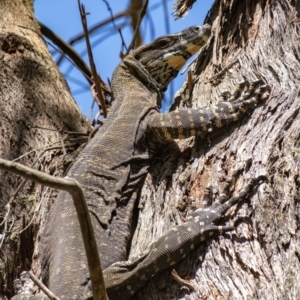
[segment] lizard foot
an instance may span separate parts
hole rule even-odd
[[[229,199],[229,190],[231,181],[227,180],[223,191],[215,202],[211,205],[211,188],[207,187],[205,191],[204,200],[200,208],[191,213],[187,218],[187,222],[173,227],[166,233],[151,244],[148,249],[138,256],[127,261],[117,262],[113,264],[104,270],[103,274],[105,281],[107,293],[111,299],[128,299],[154,275],[159,272],[174,265],[186,257],[189,252],[197,247],[199,243],[210,237],[216,232],[220,233],[233,230],[238,223],[243,218],[239,218],[231,224],[220,226],[215,224],[226,212],[231,207],[248,197],[259,183],[266,180],[263,175],[251,180],[246,187],[236,196]],[[246,220],[245,216],[242,220]]]
[[[228,209],[245,199],[253,192],[254,188],[262,182],[266,182],[267,180],[266,176],[258,176],[257,178],[251,179],[246,187],[236,196],[229,198],[230,186],[233,180],[226,180],[225,185],[222,191],[219,196],[213,204],[212,201],[212,190],[210,186],[206,187],[201,207],[193,212],[188,216],[187,220],[199,220],[202,226],[201,235],[200,239],[203,241],[209,236],[213,235],[215,231],[222,233],[222,232],[234,230],[241,222],[246,222],[252,225],[252,222],[250,218],[246,216],[236,218],[234,221],[227,225],[222,226],[214,225],[220,218],[224,216]]]
[[[220,101],[212,106],[212,111],[216,118],[214,122],[216,127],[221,127],[226,124],[239,120],[246,113],[248,109],[253,108],[261,101],[267,99],[269,96],[270,89],[268,85],[263,84],[261,80],[258,80],[251,83],[247,81],[242,82],[238,84],[234,93],[230,95],[230,92],[226,91],[221,94],[219,98]]]

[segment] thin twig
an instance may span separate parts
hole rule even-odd
[[[36,216],[36,212],[39,210],[41,203],[41,202],[39,202],[36,208],[35,209],[35,210],[31,219],[28,223],[23,229],[18,232],[18,234],[20,234],[28,229],[33,222]]]
[[[47,40],[46,43],[53,48],[57,52],[62,54],[64,58],[70,62],[71,66],[73,66],[82,73],[82,74],[87,80],[90,85],[94,83],[93,82],[91,78],[92,74],[90,70],[87,71],[88,70],[83,69],[82,70],[80,66],[78,66],[76,61],[74,61],[66,56],[65,55],[62,51],[49,42]],[[111,95],[111,91],[107,85],[100,79],[102,84],[102,88],[105,92],[106,94]],[[75,94],[74,91],[73,94]],[[78,55],[77,52],[76,54]],[[86,74],[85,71],[87,72]],[[66,76],[66,71],[65,74]],[[74,51],[75,53],[75,50]],[[58,63],[57,64],[58,66]]]
[[[130,51],[131,50],[132,50],[135,44],[136,37],[138,33],[140,25],[146,13],[149,0],[145,0],[145,2],[141,10],[138,22],[137,21],[137,26],[136,26],[132,40],[126,52],[126,55],[128,55]]]
[[[109,5],[107,1],[103,0],[104,3],[106,4],[109,11],[111,15],[110,17],[96,24],[89,28],[89,35],[90,35],[100,28],[110,23],[111,22],[113,22],[115,29],[120,33],[122,42],[124,41],[121,31],[118,28],[115,23],[115,21],[122,18],[127,16],[128,14],[128,9],[125,10],[114,15],[112,14],[112,10]],[[67,42],[71,45],[72,45],[78,42],[83,38],[84,38],[84,34],[80,33]],[[163,5],[159,2],[154,4],[150,7],[150,11],[151,10],[155,9],[161,5]],[[58,60],[57,63],[59,65],[63,57],[62,55]],[[126,50],[127,49],[125,43],[123,43],[123,44]],[[167,0],[168,2],[172,0]],[[118,26],[121,27],[123,26]]]
[[[43,23],[39,22],[40,29],[42,34],[52,41],[54,43],[63,51],[63,53],[59,51],[62,55],[66,54],[70,57],[72,61],[71,63],[73,64],[85,75],[91,85],[91,72],[90,70],[78,53],[77,53],[73,47],[72,47],[67,43],[59,36],[55,33],[49,28],[45,25]]]
[[[4,229],[1,240],[0,245],[0,250],[2,248],[3,242],[4,242],[7,230],[7,219],[4,224]]]
[[[29,270],[29,275],[32,280],[51,300],[60,300],[60,298],[59,298],[52,293],[36,276],[30,271]]]
[[[162,3],[163,7],[164,15],[165,22],[166,34],[170,34],[170,18],[168,13],[167,0],[163,0],[163,5]]]
[[[103,26],[107,25],[109,23],[113,20],[117,20],[118,19],[126,16],[127,12],[126,10],[119,13],[96,24],[89,29],[89,33],[90,35]],[[84,38],[84,33],[80,33],[74,37],[69,41],[69,44],[72,45],[80,41]],[[59,65],[64,57],[62,54],[57,61],[58,66]]]
[[[61,53],[64,57],[66,59],[77,69],[82,73],[87,80],[88,80],[89,84],[92,84],[92,81],[89,75],[92,73],[90,71],[86,73],[81,69],[79,68],[81,67],[77,66],[75,62],[74,62],[66,56],[65,55],[62,51],[49,42],[47,41],[46,43],[54,49],[59,53]]]
[[[55,129],[39,126],[31,126],[31,128],[38,129],[40,129],[52,131],[59,132],[71,135],[71,134],[74,135],[81,135],[85,136],[88,134],[81,132],[73,131],[61,130]]]
[[[84,6],[80,4],[80,0],[78,0],[78,4],[80,12],[82,24],[84,30],[87,49],[88,53],[89,61],[91,69],[93,80],[95,84],[96,91],[99,98],[101,107],[103,112],[103,117],[105,118],[107,117],[107,113],[104,96],[103,97],[102,89],[98,72],[97,72],[94,61],[91,47],[89,39],[89,36],[87,24],[86,14]]]
[[[52,146],[51,148],[51,145],[58,144],[62,143],[61,142],[61,140],[59,140],[45,146],[33,149],[34,150],[29,151],[22,155],[14,159],[13,161],[15,161],[19,160],[24,157],[29,155],[30,154],[39,150],[43,150],[48,151],[52,150],[61,149],[61,146]],[[71,139],[70,137],[69,142],[74,141],[85,139],[89,138],[87,136],[85,137],[75,138]],[[71,144],[68,144],[64,146],[67,147],[71,147],[75,145]]]
[[[1,227],[6,220],[7,220],[11,210],[11,204],[16,197],[16,196],[26,182],[26,180],[22,178],[20,183],[15,190],[13,194],[8,201],[5,207],[7,211],[6,212],[4,219],[2,223],[0,223],[0,225]],[[56,149],[61,149],[61,146],[56,146],[54,147],[50,147],[45,149],[40,153],[36,159],[31,165],[31,166],[29,167],[34,168],[36,164],[44,154],[47,150],[48,151]],[[26,227],[19,232],[19,234],[24,231],[29,227],[33,220],[35,216],[35,212],[32,218],[32,219]],[[30,154],[29,153],[25,153],[25,154],[19,157],[12,161],[15,161],[26,155]],[[42,150],[40,149],[36,149],[33,151]]]
[[[192,291],[195,291],[196,289],[196,287],[191,281],[181,278],[178,274],[174,268],[171,272],[171,274],[176,281],[181,285],[186,286]]]
[[[109,1],[103,0],[102,1],[106,4],[108,11],[109,11],[111,16],[110,19],[110,20],[113,24],[113,25],[117,31],[118,31],[122,42],[122,47],[123,45],[126,50],[127,50],[127,49],[122,33],[121,29],[117,27],[115,23],[116,15],[114,16],[111,8],[108,2]],[[125,15],[129,14],[128,13],[128,9],[127,9],[124,14]]]
[[[64,177],[66,178],[58,178],[33,169],[27,167],[17,163],[6,160],[0,158],[0,169],[17,174],[25,178],[49,187],[69,192],[72,197],[76,210],[80,226],[85,248],[92,285],[94,300],[107,300],[104,282],[97,245],[89,213],[83,192],[83,191],[79,183],[75,179]]]
[[[221,70],[213,76],[209,78],[209,79],[205,81],[205,83],[212,82],[223,75],[223,74],[237,62],[238,62],[238,57],[241,52],[241,50],[240,50],[237,55],[235,59]]]

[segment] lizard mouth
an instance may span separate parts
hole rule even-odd
[[[165,49],[159,49],[156,55],[153,56],[152,59],[147,62],[146,67],[147,69],[160,64],[164,62],[168,64],[175,69],[179,71],[186,61],[188,59],[199,50],[203,47],[209,38],[211,33],[211,25],[206,24],[202,26],[194,26],[187,29],[180,34],[175,34],[171,36],[174,40],[173,45],[172,45]],[[176,41],[176,36],[178,38]]]
[[[211,33],[211,26],[207,24],[200,26],[193,26],[178,34],[171,35],[157,41],[157,49],[152,52],[151,59],[144,65],[154,79],[163,87],[167,86],[177,75],[179,71],[190,57],[203,47],[203,46],[208,40]]]

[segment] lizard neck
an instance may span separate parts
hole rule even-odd
[[[114,101],[124,101],[128,96],[130,94],[136,98],[140,93],[145,94],[147,93],[149,97],[149,104],[159,109],[164,95],[157,82],[152,78],[150,74],[144,66],[137,60],[133,56],[129,54],[119,65],[114,72],[112,81],[111,85],[113,94]],[[120,106],[121,104],[114,106]]]

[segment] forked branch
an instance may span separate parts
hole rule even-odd
[[[93,298],[99,300],[107,300],[103,276],[97,246],[91,221],[82,188],[76,180],[71,178],[58,178],[33,169],[27,167],[18,163],[13,162],[6,160],[0,158],[0,169],[19,175],[25,178],[39,183],[49,187],[65,191],[71,194],[75,206],[79,221],[85,248],[93,291]]]

